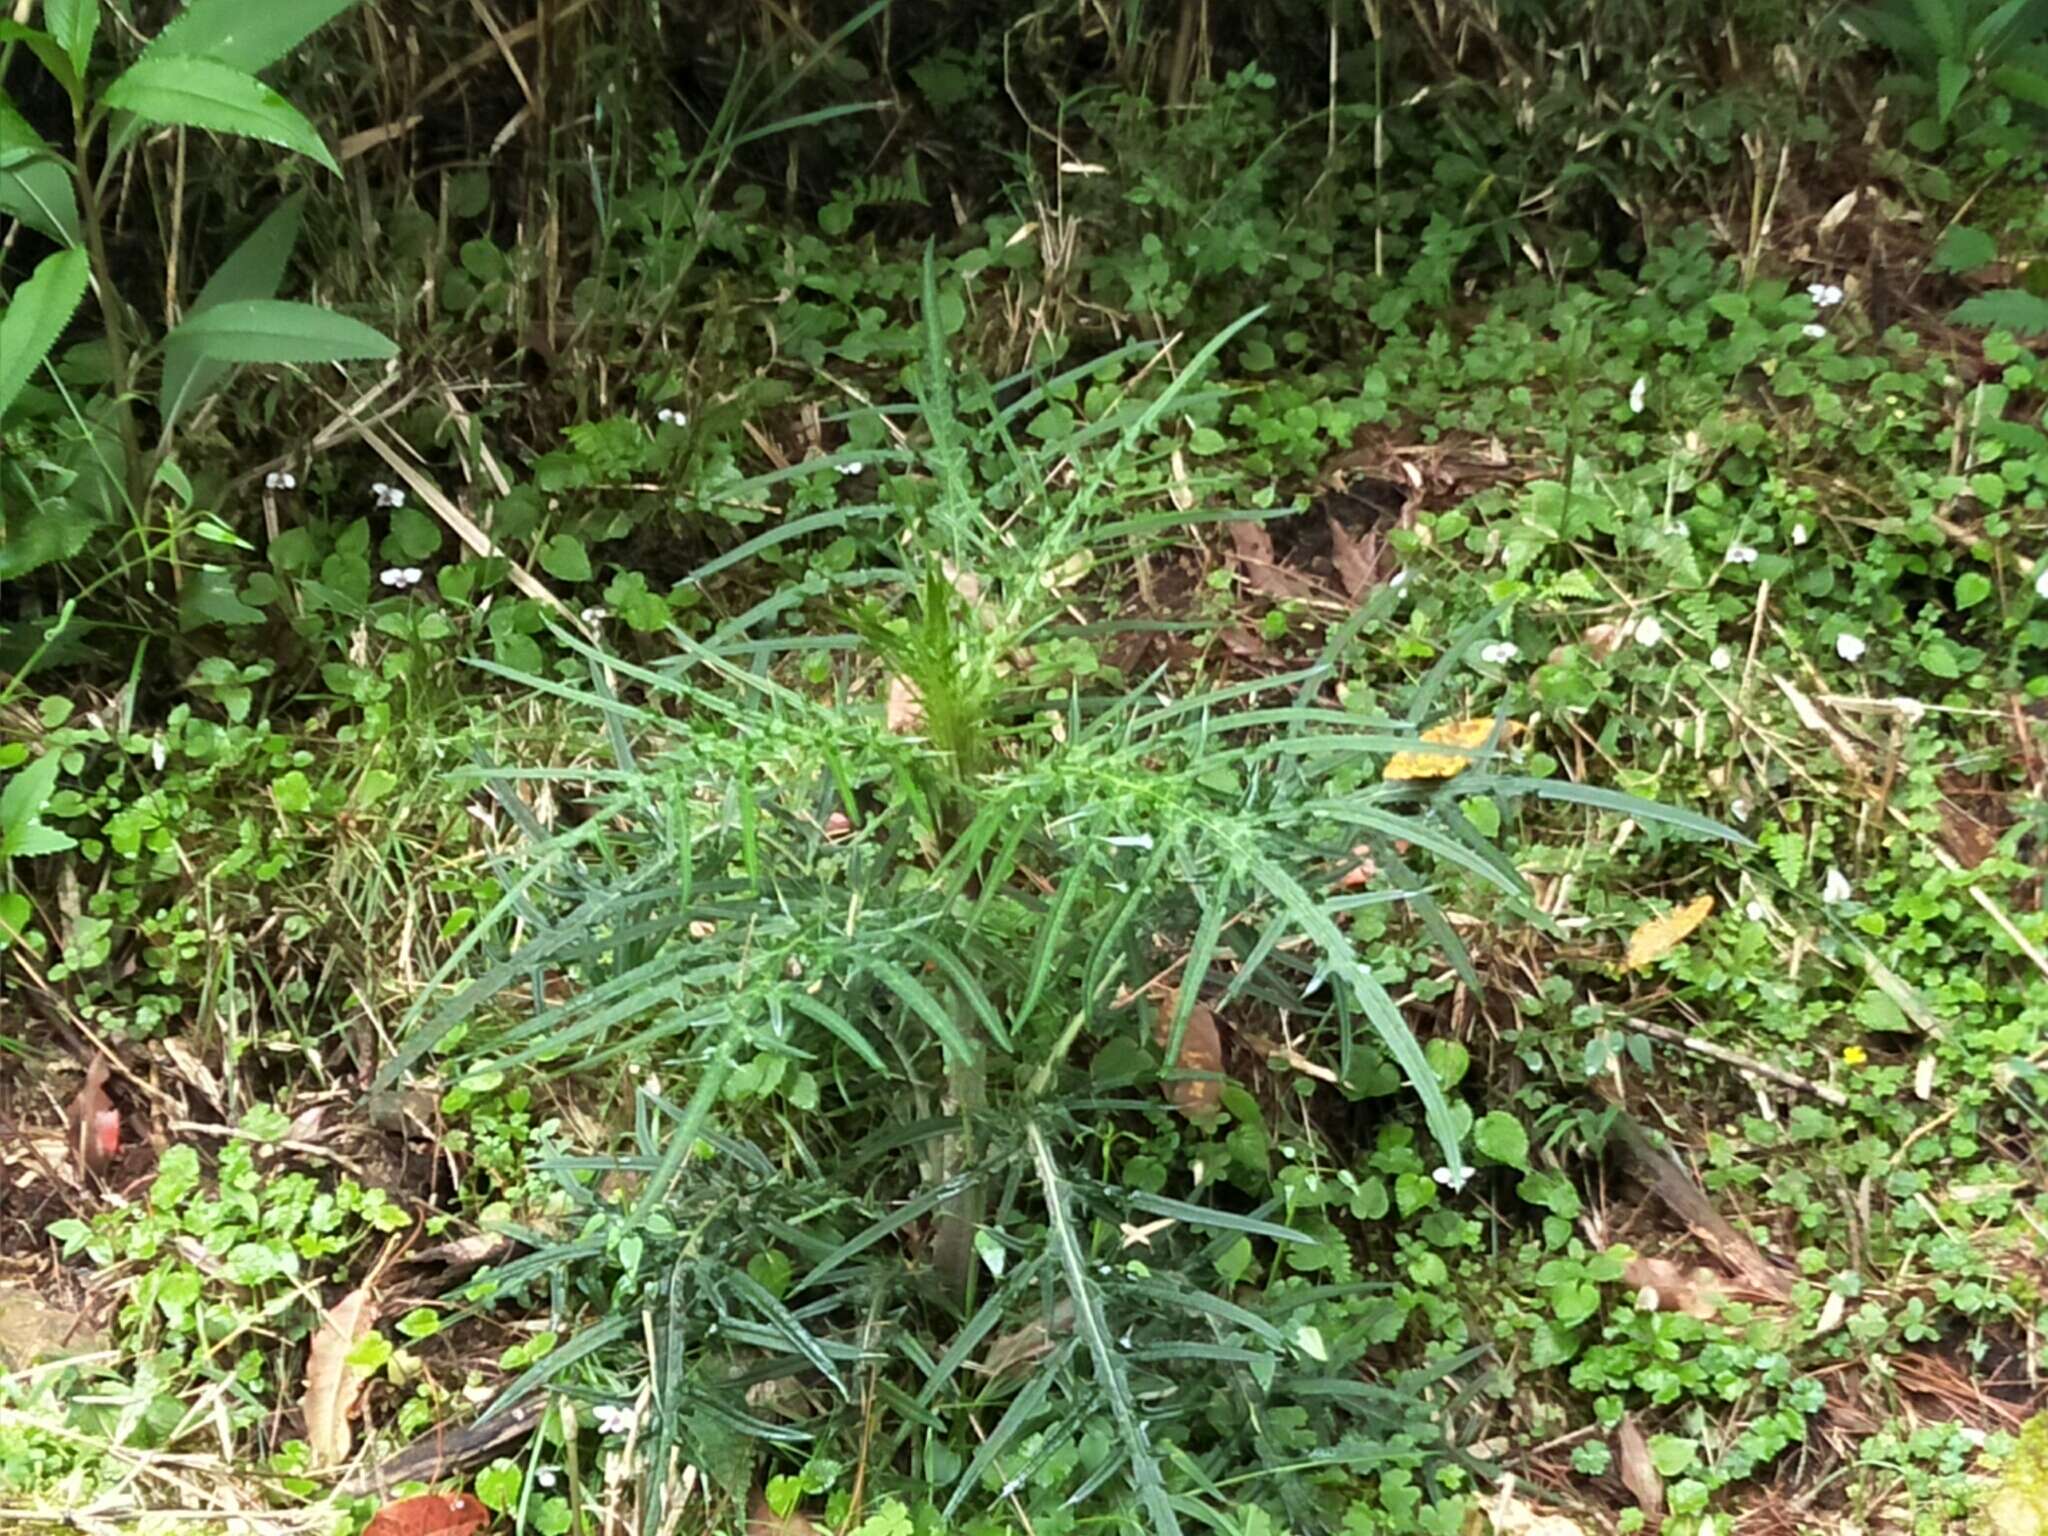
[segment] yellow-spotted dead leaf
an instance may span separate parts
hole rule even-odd
[[[1463,771],[1474,759],[1462,752],[1401,751],[1388,761],[1381,772],[1383,780],[1412,780],[1447,779]],[[1428,744],[1476,750],[1484,746],[1494,732],[1494,719],[1481,717],[1443,723],[1422,731],[1420,740]],[[1516,729],[1514,722],[1502,722],[1501,733],[1504,739]]]
[[[309,1345],[304,1392],[302,1403],[308,1446],[315,1466],[334,1466],[346,1461],[353,1444],[349,1423],[363,1380],[348,1364],[347,1356],[375,1324],[376,1304],[367,1287],[350,1292],[326,1312]]]
[[[1224,1064],[1220,1035],[1212,1009],[1198,1000],[1189,1013],[1177,1059],[1168,1066],[1175,1074],[1204,1074],[1200,1077],[1176,1075],[1163,1085],[1168,1099],[1189,1119],[1206,1119],[1219,1112]],[[1155,1042],[1162,1051],[1169,1047],[1179,993],[1170,992],[1160,1005],[1154,1020]]]
[[[1704,895],[1683,906],[1675,908],[1638,926],[1631,934],[1628,942],[1625,969],[1632,970],[1644,968],[1669,955],[1708,918],[1715,906],[1714,896]]]

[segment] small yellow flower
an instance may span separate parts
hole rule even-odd
[[[1845,1064],[1852,1067],[1860,1066],[1866,1063],[1868,1059],[1867,1051],[1859,1045],[1852,1045],[1845,1048],[1842,1054],[1842,1058]]]

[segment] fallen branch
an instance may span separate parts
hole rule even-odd
[[[1838,1089],[1717,1044],[1647,1020],[1630,1017],[1623,1021],[1626,1027],[1694,1053],[1789,1087],[1811,1094],[1836,1107],[1847,1107],[1849,1098]]]

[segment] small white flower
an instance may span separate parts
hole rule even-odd
[[[536,1485],[545,1490],[552,1490],[557,1484],[558,1477],[555,1469],[545,1467],[537,1469],[535,1476]]]
[[[294,475],[288,471],[272,471],[265,475],[265,488],[274,491],[290,491],[296,489],[297,483]]]
[[[1801,548],[1809,542],[1810,532],[1804,523],[1795,523],[1792,528],[1790,536],[1793,544]]]
[[[680,428],[686,426],[688,419],[686,413],[677,409],[662,407],[656,414],[659,423]]]
[[[1853,664],[1860,660],[1866,652],[1866,643],[1862,638],[1852,633],[1845,632],[1837,636],[1835,648],[1838,655],[1843,661]]]
[[[584,626],[593,627],[601,623],[609,617],[607,610],[601,606],[590,606],[582,610],[579,616]]]
[[[1519,655],[1519,649],[1513,642],[1504,640],[1492,643],[1482,648],[1479,654],[1482,661],[1494,665],[1501,665],[1514,661]]]
[[[1447,1166],[1439,1166],[1432,1172],[1432,1178],[1438,1183],[1454,1193],[1463,1189],[1472,1177],[1473,1171],[1470,1167],[1462,1167],[1455,1171]]]
[[[1802,335],[1809,339],[1818,340],[1826,337],[1828,333],[1824,325],[1814,322],[1810,322],[1803,325],[1801,329]]]
[[[1723,645],[1715,648],[1710,657],[1710,666],[1717,671],[1726,671],[1732,664],[1733,656],[1729,647]]]
[[[615,1404],[599,1404],[595,1410],[595,1420],[601,1433],[622,1436],[630,1435],[637,1422],[637,1412],[631,1405]]]
[[[1754,547],[1737,543],[1730,545],[1724,557],[1725,563],[1739,565],[1755,564],[1759,556],[1759,551]]]
[[[1745,904],[1745,916],[1751,921],[1760,923],[1766,920],[1768,913],[1767,907],[1759,900],[1754,899]]]
[[[1654,647],[1662,641],[1664,634],[1661,624],[1655,617],[1646,615],[1637,622],[1634,628],[1633,637],[1637,643],[1647,647]]]
[[[167,760],[167,748],[164,739],[159,737],[153,740],[151,746],[151,759],[154,769],[160,773],[164,768]]]
[[[1647,391],[1647,380],[1645,376],[1639,376],[1633,384],[1628,399],[1629,409],[1632,414],[1640,414],[1645,407]]]
[[[1748,820],[1751,808],[1746,798],[1738,797],[1731,800],[1729,808],[1730,814],[1735,821],[1740,822]]]
[[[859,460],[853,460],[838,464],[836,468],[842,476],[847,477],[858,475],[864,471],[865,467],[864,462]]]
[[[417,567],[393,567],[385,569],[378,574],[380,583],[395,590],[405,590],[417,585],[423,580],[423,571]]]
[[[1808,285],[1806,291],[1809,297],[1817,308],[1825,309],[1840,305],[1844,299],[1844,292],[1840,287],[1832,284],[1817,282]]]
[[[2048,601],[2048,557],[2044,557],[2038,564],[2033,585],[2037,597],[2044,601]]]
[[[1823,903],[1830,906],[1838,905],[1851,899],[1853,890],[1847,878],[1838,868],[1831,866],[1826,875],[1821,896]]]
[[[649,1073],[644,1079],[642,1085],[643,1092],[651,1098],[659,1096],[661,1085],[657,1074]]]
[[[403,488],[380,482],[374,482],[371,488],[374,504],[379,509],[394,509],[404,507],[406,499],[406,494]]]
[[[1412,573],[1408,570],[1404,569],[1395,573],[1391,578],[1389,584],[1394,589],[1401,589],[1407,585]],[[2044,576],[2043,580],[2048,582],[2048,560],[2044,560],[2043,567]],[[2048,597],[2048,592],[2043,594]]]

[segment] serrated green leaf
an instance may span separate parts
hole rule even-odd
[[[167,343],[190,347],[198,357],[226,363],[293,364],[388,359],[396,354],[396,345],[373,329],[349,317],[314,305],[271,299],[246,299],[217,304],[189,318],[167,337]]]
[[[187,57],[142,58],[108,87],[102,99],[106,106],[155,124],[191,127],[252,138],[304,154],[327,169],[339,172],[337,163],[316,130],[289,102],[253,75],[210,59]]]
[[[26,281],[14,290],[0,322],[0,416],[5,412],[53,348],[70,321],[85,293],[90,269],[84,252],[69,250],[46,257]]]
[[[1979,295],[1961,303],[1950,313],[1950,319],[1960,324],[2010,331],[2017,336],[2048,334],[2048,300],[2019,289],[2002,289]]]
[[[83,78],[89,61],[100,18],[99,0],[44,0],[44,22],[51,34],[64,48],[75,71]]]
[[[280,59],[306,37],[352,7],[358,0],[223,0],[195,0],[153,39],[142,55],[145,60],[203,57],[254,75]]]
[[[1965,224],[1955,224],[1944,232],[1929,263],[1930,270],[1950,272],[1967,272],[1989,265],[1997,260],[1997,246],[1991,236],[1981,229]]]

